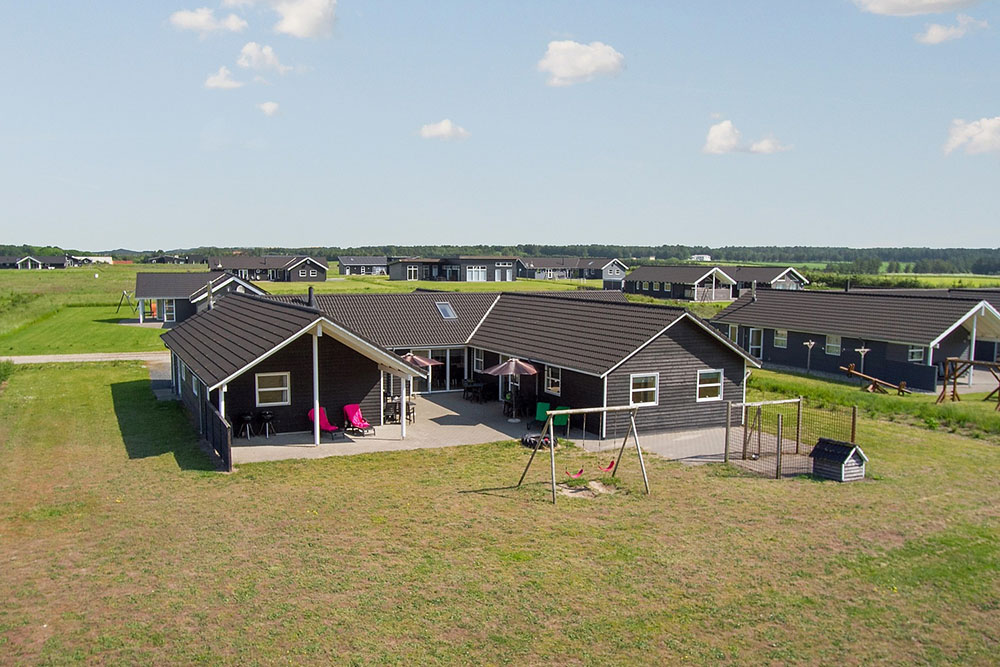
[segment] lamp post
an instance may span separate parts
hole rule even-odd
[[[815,344],[815,341],[810,339],[804,342],[803,344],[807,349],[807,375],[811,374],[811,353],[813,348]]]
[[[859,348],[855,348],[855,352],[857,352],[860,356],[861,361],[860,366],[860,373],[863,375],[865,371],[865,357],[868,352],[870,352],[869,348],[865,347],[864,343],[862,341],[862,346]],[[861,379],[862,385],[864,382],[863,377]]]

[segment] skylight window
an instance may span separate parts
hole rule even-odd
[[[436,306],[440,313],[443,319],[457,319],[457,315],[451,304],[448,302],[436,302]]]

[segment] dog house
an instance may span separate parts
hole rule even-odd
[[[860,447],[854,444],[820,437],[809,456],[813,461],[813,474],[818,477],[843,482],[864,480],[865,470],[868,459]]]

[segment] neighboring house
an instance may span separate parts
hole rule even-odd
[[[979,341],[1000,341],[1000,314],[987,300],[957,298],[829,291],[759,290],[756,295],[745,294],[718,315],[712,322],[752,355],[772,365],[839,374],[839,367],[853,364],[867,374],[894,383],[904,381],[913,389],[934,390],[941,367],[947,357],[968,358],[972,346]],[[863,364],[860,349],[866,349]]]
[[[33,256],[30,255],[19,258],[16,262],[16,269],[63,269],[72,264],[70,260],[65,255],[55,256]]]
[[[326,260],[305,256],[267,255],[263,256],[231,255],[232,256],[212,257],[208,259],[209,269],[226,271],[247,280],[258,281],[288,282],[293,281],[321,282],[326,280],[328,267]]]
[[[704,262],[711,262],[713,258],[709,255],[705,254],[694,254],[689,257],[689,261]]]
[[[497,256],[458,256],[446,258],[409,258],[388,262],[389,280],[410,280],[489,282],[506,282],[515,280],[516,276],[514,265],[517,258]]]
[[[521,258],[516,260],[517,277],[531,279],[599,279],[606,283],[617,283],[611,286],[604,284],[604,289],[619,289],[628,269],[624,263],[614,258],[542,257],[544,258]]]
[[[0,269],[17,269],[17,262],[20,258],[17,256],[0,256]]]
[[[115,262],[111,256],[69,256],[69,259],[72,260],[74,266],[84,266],[96,264],[102,264],[111,265]]]
[[[642,266],[629,273],[624,280],[623,289],[625,293],[646,295],[659,298],[698,301],[723,301],[733,299],[732,291],[736,284],[735,280],[719,267],[688,265],[677,266]]]
[[[188,258],[176,255],[155,255],[146,258],[143,263],[158,264],[188,264]]]
[[[388,272],[388,260],[386,256],[340,256],[338,259],[338,266],[339,274],[344,275],[386,275]]]
[[[141,272],[136,274],[135,296],[138,300],[138,310],[140,324],[149,319],[166,323],[181,322],[210,305],[208,285],[212,284],[211,295],[213,300],[231,292],[235,292],[262,295],[267,293],[255,285],[236,276],[223,272],[185,273],[163,273]]]
[[[415,379],[417,391],[460,391],[465,380],[478,379],[497,396],[513,384],[522,398],[575,407],[639,405],[638,426],[643,431],[725,425],[725,401],[743,399],[746,364],[760,364],[706,323],[682,309],[621,302],[621,295],[599,298],[556,295],[413,292],[409,294],[345,294],[256,297],[234,294],[163,335],[171,352],[174,386],[204,429],[216,408],[234,425],[241,414],[270,410],[278,431],[311,430],[306,414],[316,399],[337,422],[344,404],[358,403],[373,424],[382,421],[382,394],[403,392],[403,379]],[[538,367],[539,375],[515,379],[485,376],[482,370],[512,355]],[[402,363],[397,355],[408,351],[442,362],[424,372]],[[626,425],[596,417],[587,427],[603,434],[624,433]]]
[[[754,288],[767,289],[803,290],[809,284],[809,280],[793,267],[739,266],[730,266],[720,265],[719,268],[736,281],[736,285],[733,288],[732,298],[737,298],[746,291]]]

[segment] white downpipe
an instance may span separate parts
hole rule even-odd
[[[317,325],[317,331],[312,334],[312,376],[313,402],[314,418],[313,422],[314,445],[319,447],[320,443],[320,429],[319,420],[320,410],[319,387],[318,341],[321,330]]]
[[[139,316],[139,323],[142,324],[144,323],[144,319],[145,299],[139,299],[139,310],[138,308]]]
[[[407,403],[406,378],[405,376],[401,378],[401,388],[399,414],[401,439],[405,439],[406,435],[407,411]]]

